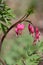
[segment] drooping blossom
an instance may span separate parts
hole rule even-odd
[[[31,33],[34,38],[34,42],[35,42],[40,39],[40,32],[37,26],[35,29],[34,26],[30,24],[28,25],[28,29],[30,33],[30,35]]]
[[[16,29],[15,27],[15,31],[17,35],[21,35],[22,34],[22,30],[24,30],[24,24],[17,24]]]

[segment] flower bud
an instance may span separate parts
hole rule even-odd
[[[36,33],[39,33],[39,30],[36,26]]]
[[[28,28],[29,31],[32,35],[34,32],[34,27],[30,24],[29,23]]]

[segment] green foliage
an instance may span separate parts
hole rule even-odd
[[[0,24],[3,31],[5,33],[8,28],[9,27],[7,27],[10,23],[11,24],[10,20],[13,18],[15,18],[15,14],[14,16],[12,9],[11,11],[11,7],[10,9],[5,3],[4,0],[0,0],[0,21],[4,22],[3,23],[1,23]],[[5,23],[7,26],[4,25],[4,24],[2,24]]]
[[[37,43],[37,45],[35,46],[32,45],[32,41],[33,41],[32,37],[29,34],[26,34],[27,32],[24,33],[22,36],[19,36],[19,37],[15,37],[12,39],[11,40],[8,40],[8,42],[7,41],[3,43],[3,46],[2,47],[3,49],[2,49],[4,51],[5,50],[5,54],[4,55],[2,55],[4,60],[6,61],[7,65],[16,65],[17,63],[18,65],[25,65],[23,64],[22,60],[24,60],[24,61],[26,65],[38,65],[40,59],[40,54],[37,53],[37,51],[39,51],[40,48],[43,47],[42,45],[43,45],[43,44],[42,44],[43,42]],[[10,49],[8,49],[9,47],[11,47]],[[7,49],[6,49],[6,46],[7,46]],[[43,52],[42,49],[41,50]],[[26,34],[26,35],[25,34]],[[7,49],[8,49],[8,50]],[[39,60],[38,59],[39,59]]]

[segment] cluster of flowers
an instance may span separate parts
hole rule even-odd
[[[35,43],[38,39],[39,42],[40,36],[40,32],[38,28],[38,27],[33,28],[35,27],[30,24],[28,26],[28,29],[30,33],[34,38],[34,41]]]
[[[37,26],[35,29],[34,26],[31,25],[33,24],[29,24],[28,27],[29,33],[34,37],[34,41],[35,43],[38,39],[39,41],[40,36],[40,32]],[[16,35],[21,35],[23,30],[24,30],[24,26],[25,28],[24,24],[19,24],[21,23],[17,24],[17,25],[15,29]]]

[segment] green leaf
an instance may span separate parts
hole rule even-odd
[[[30,59],[34,61],[36,61],[39,57],[40,59],[40,56],[36,54],[35,54],[33,55],[32,55]]]
[[[4,34],[6,33],[6,32],[5,28],[3,24],[1,24],[1,27]]]
[[[10,20],[13,18],[15,18],[15,15],[11,9],[11,8],[8,7],[8,4],[7,6],[4,0],[2,0],[0,2],[0,21],[5,22],[9,27],[11,24]],[[7,30],[7,27],[3,25],[3,27],[1,24],[1,28],[5,34],[5,30]],[[1,2],[3,1],[3,3]]]

